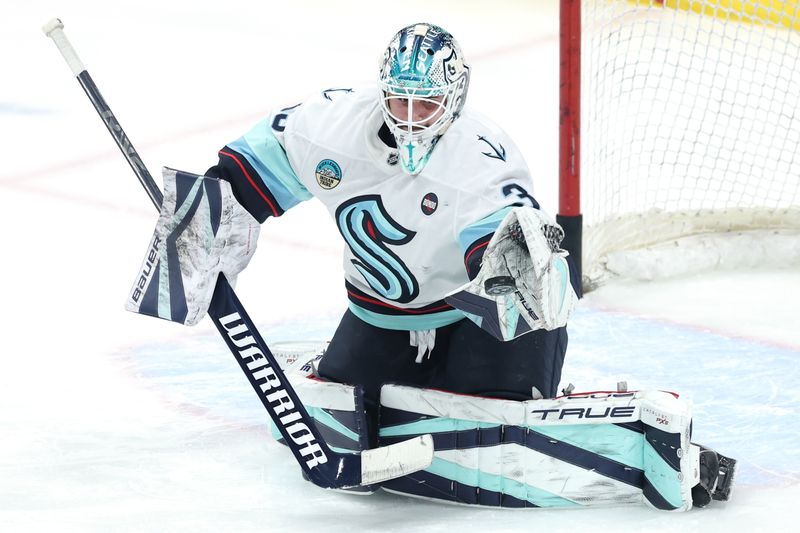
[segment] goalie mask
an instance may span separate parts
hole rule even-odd
[[[465,63],[459,46],[451,34],[439,27],[428,24],[415,24],[402,29],[394,36],[384,54],[379,77],[379,85],[382,92],[382,108],[384,119],[398,146],[400,163],[404,171],[412,175],[418,174],[427,162],[439,138],[459,115],[464,105],[469,82],[469,68]]]

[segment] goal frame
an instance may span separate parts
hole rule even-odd
[[[582,224],[580,182],[580,176],[581,66],[581,0],[560,0],[560,56],[559,79],[560,86],[559,107],[559,200],[557,220],[564,230],[565,236],[562,246],[569,252],[577,272],[577,279],[582,280]]]

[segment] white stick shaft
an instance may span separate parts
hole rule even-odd
[[[67,38],[63,30],[64,26],[60,19],[54,18],[44,25],[42,29],[45,34],[53,40],[66,61],[74,76],[78,76],[85,68],[71,44]]]

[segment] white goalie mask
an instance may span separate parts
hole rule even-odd
[[[469,83],[469,67],[463,62],[463,54],[453,36],[440,27],[429,24],[415,24],[404,28],[395,35],[384,53],[379,78],[379,85],[382,92],[382,109],[385,121],[397,144],[401,166],[406,173],[413,175],[418,174],[423,169],[440,137],[458,116],[463,108]]]

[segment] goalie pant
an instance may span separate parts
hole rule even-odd
[[[472,321],[465,319],[435,330],[435,345],[426,357],[419,357],[419,349],[409,345],[409,331],[378,328],[364,322],[349,310],[344,315],[318,367],[318,376],[334,382],[363,385],[364,394],[363,398],[373,431],[369,442],[374,446],[377,442],[378,401],[381,385],[390,382],[471,394],[521,400],[531,398],[532,388],[536,388],[546,397],[554,397],[559,383],[567,345],[567,328],[559,328],[553,331],[537,330],[505,343],[490,336]]]
[[[709,503],[714,486],[700,492],[701,454],[717,455],[690,442],[690,405],[669,392],[648,391],[575,394],[551,400],[514,401],[455,394],[398,385],[385,385],[381,390],[380,444],[390,444],[425,432],[434,436],[435,458],[430,468],[381,484],[385,490],[422,498],[482,506],[519,508],[540,507],[552,508],[633,504],[644,504],[660,510],[683,511]],[[341,451],[360,451],[366,444],[361,388],[321,381],[310,375],[310,364],[289,376],[320,431]],[[735,461],[720,456],[726,463],[724,488],[713,499],[729,499]],[[379,487],[373,486],[361,489],[370,493]]]

